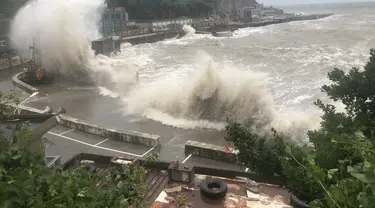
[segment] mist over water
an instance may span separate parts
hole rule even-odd
[[[271,128],[275,128],[281,133],[287,134],[296,140],[304,140],[303,132],[315,125],[319,120],[319,114],[312,115],[300,113],[295,117],[278,112],[273,100],[272,94],[268,85],[266,74],[252,71],[240,70],[233,67],[221,67],[206,53],[200,50],[196,55],[195,72],[181,79],[170,80],[168,77],[159,79],[152,83],[144,86],[140,86],[129,93],[126,99],[127,111],[134,114],[140,114],[146,117],[160,122],[164,124],[186,129],[205,128],[220,130],[224,130],[227,119],[238,122],[250,128],[255,132],[261,135],[271,134]]]

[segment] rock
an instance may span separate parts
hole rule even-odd
[[[166,200],[170,202],[176,201],[174,200],[176,199],[170,196],[166,196],[168,197],[165,197],[165,201]]]
[[[248,183],[246,183],[250,186],[255,187],[259,187],[259,183],[257,183],[257,182],[252,180],[248,180]]]
[[[261,204],[266,205],[270,205],[272,201],[272,199],[268,197],[268,198],[263,199],[261,200]]]
[[[181,191],[183,189],[179,186],[175,186],[177,187],[169,188],[165,189],[164,191],[167,193],[172,193]]]
[[[260,191],[259,187],[247,187],[248,190],[254,193],[259,194]]]
[[[231,189],[236,189],[237,191],[240,190],[240,186],[236,184],[227,184],[227,187]]]

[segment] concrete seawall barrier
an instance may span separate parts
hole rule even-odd
[[[222,31],[226,31],[230,30],[233,31],[237,30],[241,28],[254,27],[259,27],[271,25],[275,24],[279,24],[297,21],[301,21],[314,20],[325,18],[334,15],[333,13],[329,13],[325,14],[314,14],[298,16],[292,16],[276,19],[267,20],[258,22],[241,23],[228,25],[217,25],[212,28],[207,29],[207,31],[215,31],[217,32]]]
[[[12,81],[13,85],[14,85],[19,88],[28,93],[31,94],[38,91],[38,89],[30,85],[23,81],[21,80],[27,78],[28,75],[27,72],[22,72],[17,74],[12,77]]]
[[[125,36],[122,38],[122,42],[127,42],[134,45],[137,44],[152,43],[160,41],[167,39],[176,37],[179,33],[178,31],[166,31],[168,32],[151,33],[133,36]]]
[[[138,144],[150,147],[154,147],[159,146],[160,142],[160,136],[158,135],[140,132],[134,131],[125,131],[107,128],[100,126],[88,123],[82,120],[64,115],[60,115],[61,119],[60,124],[64,126],[88,133],[112,139],[134,144]],[[12,77],[13,84],[26,92],[31,93],[38,91],[39,90],[24,82],[20,78],[25,78],[25,71]],[[42,114],[43,110],[38,109],[26,106],[17,106],[14,104],[10,106],[15,108],[18,107],[22,113]]]
[[[198,156],[206,158],[213,159],[226,162],[237,163],[237,158],[238,158],[236,153],[233,153],[236,151],[232,148],[228,148],[231,152],[232,153],[227,153],[224,148],[224,146],[221,146],[205,143],[190,140],[186,142],[185,147],[185,154],[189,155],[191,154],[195,156]]]
[[[134,131],[121,131],[113,129],[105,128],[100,126],[89,124],[84,121],[68,116],[61,116],[62,120],[61,119],[61,124],[68,127],[84,132],[93,134],[112,139],[126,142],[134,144],[139,144],[150,147],[154,147],[159,145],[160,140],[160,136],[152,134]]]

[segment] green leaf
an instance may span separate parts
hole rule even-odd
[[[330,169],[332,170],[328,170],[327,175],[328,178],[331,179],[332,179],[332,177],[335,173],[339,171],[338,169]]]
[[[353,134],[355,135],[357,139],[361,140],[365,140],[366,138],[363,133],[362,131],[357,131]]]
[[[21,155],[16,155],[12,157],[13,160],[17,160],[23,156]]]
[[[81,191],[76,195],[79,197],[85,197],[85,191]]]
[[[117,185],[118,189],[121,189],[123,185],[123,182],[121,181],[119,181]]]
[[[361,181],[361,182],[366,183],[374,183],[375,181],[373,178],[369,178],[364,174],[351,172],[350,174],[354,177]]]

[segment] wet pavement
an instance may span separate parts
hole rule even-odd
[[[179,160],[188,163],[207,164],[214,166],[220,165],[228,166],[228,164],[222,164],[218,161],[207,160],[200,158],[190,157],[184,153],[184,145],[188,140],[199,141],[224,146],[225,142],[223,132],[207,130],[186,130],[163,125],[157,122],[137,116],[125,115],[123,111],[124,107],[124,103],[119,99],[103,96],[99,94],[99,90],[96,86],[82,85],[77,85],[76,83],[58,82],[54,82],[53,85],[41,86],[36,87],[40,89],[38,95],[28,101],[25,105],[43,110],[47,104],[55,110],[61,104],[67,111],[67,115],[86,121],[90,123],[120,130],[131,130],[149,133],[156,134],[161,136],[161,148],[151,150],[159,153],[159,160],[164,161],[168,161]],[[61,155],[64,162],[78,153],[89,153],[116,156],[139,157],[148,155],[144,155],[149,149],[141,145],[135,145],[111,140],[108,138],[103,138],[90,134],[80,132],[60,126],[58,126],[44,136],[54,144],[46,150],[48,155]],[[14,87],[10,78],[22,69],[9,70],[0,71],[0,90],[4,92],[15,90],[21,101],[29,96],[28,94]]]
[[[45,86],[41,87],[39,95],[28,102],[26,105],[34,108],[43,109],[47,105],[51,106],[55,110],[59,105],[63,105],[67,111],[67,115],[83,120],[87,122],[109,128],[121,130],[131,130],[149,133],[156,134],[161,136],[160,161],[184,160],[186,157],[184,151],[184,144],[189,140],[197,141],[219,145],[223,145],[223,149],[225,144],[224,133],[211,130],[187,130],[166,126],[158,122],[132,115],[127,115],[123,112],[124,104],[121,99],[103,96],[99,94],[99,89],[93,86],[89,86],[69,87],[65,84],[55,84],[51,87]]]
[[[61,156],[61,163],[64,163],[68,161],[76,155],[82,153],[87,153],[114,157],[119,156],[131,159],[140,158],[146,158],[152,154],[160,152],[160,150],[156,148],[144,147],[146,146],[126,143],[78,131],[62,126],[57,126],[43,136],[49,141],[46,150],[46,156]],[[238,165],[194,156],[187,156],[185,159],[181,160],[181,163],[189,166],[198,165],[202,167],[215,168],[219,167],[224,170],[239,171],[244,171],[244,169]],[[158,160],[166,162],[172,162],[168,157],[166,161],[159,157]]]
[[[16,94],[19,98],[21,101],[24,97],[25,98],[29,95],[18,88],[14,87],[12,83],[12,76],[13,76],[18,73],[23,69],[19,68],[9,68],[11,69],[6,69],[0,70],[0,91],[4,93],[8,93],[12,90],[14,90]]]

